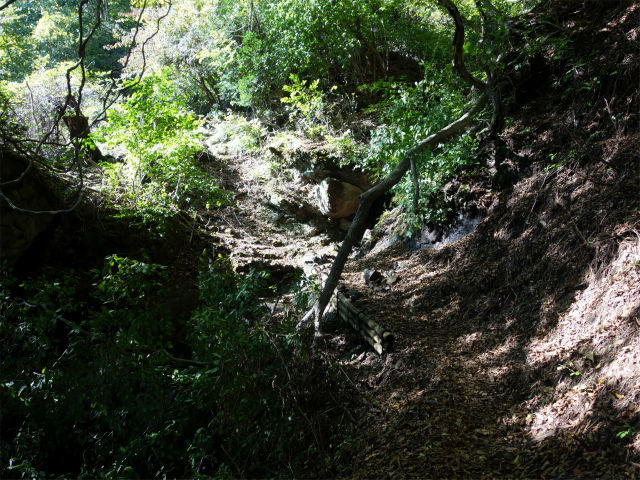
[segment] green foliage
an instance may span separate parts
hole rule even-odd
[[[281,101],[288,106],[290,121],[294,122],[311,137],[318,135],[323,135],[328,130],[328,108],[326,100],[326,95],[318,88],[319,80],[314,80],[308,87],[306,79],[301,81],[296,74],[291,74],[290,78],[294,85],[284,85],[283,90],[289,93],[289,96],[281,98]],[[331,91],[337,90],[337,86],[332,86]]]
[[[25,12],[15,6],[10,6],[4,10],[0,16],[0,80],[19,78],[30,70],[29,59],[28,30],[24,27],[27,22],[27,16]]]
[[[155,72],[169,66],[174,69],[173,78],[175,87],[187,101],[190,108],[199,112],[206,113],[213,108],[224,111],[223,106],[218,104],[218,98],[228,101],[238,101],[237,51],[248,9],[248,2],[182,0],[167,12],[166,8],[150,9],[145,12],[138,36],[146,41],[136,43],[125,74],[134,77],[144,66],[147,72]],[[123,35],[118,45],[127,45],[133,40],[133,30]],[[161,28],[156,32],[159,20]],[[142,55],[143,43],[146,54]]]
[[[10,94],[6,89],[4,84],[0,81],[0,141],[2,144],[9,145],[18,143],[22,140],[26,133],[26,128],[16,121],[15,106],[15,97]]]
[[[160,33],[151,40],[145,49],[154,55],[147,55],[148,68],[156,70],[168,65],[175,65],[180,87],[196,108],[196,102],[210,104],[216,103],[221,110],[234,103],[255,108],[271,108],[270,100],[275,96],[282,97],[278,88],[287,81],[291,73],[304,77],[344,83],[369,81],[387,77],[388,55],[396,50],[406,57],[431,58],[445,53],[449,38],[434,33],[412,5],[399,0],[356,1],[352,0],[304,2],[297,0],[277,2],[233,1],[203,2],[196,0],[185,0],[168,15]],[[141,37],[147,38],[155,28],[156,12],[151,11],[147,18],[148,24]],[[138,45],[132,66],[138,69],[142,63],[142,56]]]
[[[17,2],[3,11],[0,19],[0,77],[20,82],[27,76],[37,70],[55,67],[59,62],[77,61],[80,23],[77,4],[70,2],[59,2],[48,0],[36,0],[28,2]],[[95,2],[91,2],[82,9],[83,34],[85,39],[95,24],[99,14],[101,26],[94,32],[92,40],[85,46],[86,65],[91,65],[94,70],[105,71],[110,70],[116,66],[116,62],[123,52],[121,48],[102,48],[106,45],[114,43],[116,36],[125,30],[131,28],[133,23],[130,17],[131,5],[128,0],[112,0],[102,3],[102,9],[96,9]]]
[[[628,436],[631,437],[635,436],[636,431],[634,427],[628,424],[625,424],[622,430],[616,434],[616,437],[622,439]]]
[[[315,302],[320,292],[320,282],[317,276],[308,277],[301,272],[294,277],[292,292],[294,295],[293,306],[294,308],[293,313],[298,314],[310,308]]]
[[[339,72],[343,78],[364,80],[386,76],[386,66],[379,61],[387,53],[400,44],[407,55],[416,54],[414,47],[418,46],[424,53],[426,44],[432,39],[427,28],[417,18],[411,18],[411,11],[405,2],[394,0],[360,1],[349,0],[308,2],[288,0],[267,5],[262,11],[264,30],[270,34],[265,36],[265,48],[262,53],[273,79],[281,79],[290,72],[305,72],[316,78]]]
[[[19,282],[4,270],[0,276],[0,326],[2,419],[0,449],[3,476],[108,478],[274,476],[311,452],[298,400],[305,389],[293,382],[304,357],[297,334],[289,324],[272,319],[261,299],[272,293],[267,287],[268,273],[256,270],[245,276],[235,273],[222,258],[203,264],[200,278],[201,306],[180,326],[163,309],[167,288],[162,266],[111,254],[99,270]],[[156,36],[151,38],[167,3],[152,2],[163,9],[148,10],[133,58],[122,78],[131,78],[143,70],[142,45],[146,45],[147,75],[139,85],[128,84],[126,101],[112,109],[96,134],[124,162],[104,164],[104,189],[124,215],[161,225],[180,209],[211,208],[229,201],[197,160],[203,124],[190,112],[241,105],[270,110],[280,97],[296,127],[311,137],[330,134],[345,158],[383,177],[395,167],[407,150],[463,113],[467,88],[449,75],[451,25],[445,13],[432,4],[394,0],[285,0],[281,2],[184,0],[176,4]],[[0,79],[12,79],[12,95],[0,89],[0,132],[3,139],[24,134],[19,125],[28,125],[36,137],[51,127],[51,102],[67,94],[64,72],[76,60],[79,23],[74,3],[39,0],[8,7],[0,18]],[[445,206],[433,200],[446,180],[468,162],[475,145],[471,138],[460,136],[417,158],[421,191],[420,217],[406,216],[408,230],[446,215]],[[110,0],[111,16],[101,13],[104,27],[89,45],[86,64],[99,71],[108,70],[133,36],[130,1]],[[338,136],[333,128],[338,92],[354,91],[356,85],[378,102],[362,113],[380,122],[364,148],[347,131]],[[259,122],[228,112],[209,140],[217,154],[258,153],[268,132]],[[457,2],[473,28],[464,49],[473,72],[484,74],[483,62],[502,41],[502,16],[492,20],[493,47],[479,42],[478,14],[472,1]],[[403,60],[419,58],[425,62],[425,79],[415,84],[392,79],[392,57]],[[103,76],[89,72],[82,109],[87,116],[98,112]],[[297,278],[294,308],[306,308],[315,297],[320,286]],[[408,175],[396,188],[397,200],[409,206],[414,190]],[[568,55],[572,45],[552,39],[538,48],[554,48],[554,55]],[[78,71],[71,78],[72,92],[79,91]],[[494,1],[505,13],[515,2]],[[98,19],[87,13],[87,29]],[[122,42],[105,49],[117,36]],[[588,88],[584,81],[573,88]]]
[[[229,113],[222,117],[220,122],[214,125],[212,133],[207,142],[212,153],[219,155],[237,155],[254,154],[259,153],[262,145],[262,139],[266,133],[265,128],[258,119],[248,120],[244,116]]]
[[[135,88],[126,102],[108,113],[108,121],[97,134],[111,147],[123,148],[126,158],[124,163],[104,164],[107,187],[127,214],[141,215],[145,222],[161,221],[179,209],[192,206],[214,207],[226,204],[228,194],[215,186],[216,181],[205,173],[197,164],[196,153],[200,148],[200,135],[196,132],[202,123],[186,110],[185,99],[178,94],[171,81],[172,70],[168,68],[149,76]]]
[[[449,80],[444,73],[435,73],[433,69],[427,69],[431,73],[429,78],[410,86],[392,80],[377,82],[367,88],[383,96],[383,101],[368,108],[371,113],[378,112],[381,126],[372,132],[370,143],[359,160],[364,167],[382,177],[386,176],[401,160],[406,151],[460,116],[465,106],[463,97],[459,94],[458,85]],[[421,196],[419,201],[420,215],[426,222],[443,220],[448,210],[443,204],[433,203],[432,197],[454,173],[459,168],[469,163],[476,143],[470,136],[458,136],[437,147],[436,152],[428,151],[415,157],[419,177]],[[407,175],[396,187],[396,200],[407,207],[411,204],[413,196],[413,179]],[[420,220],[408,218],[408,226],[413,229],[420,227]]]
[[[4,269],[0,278],[0,343],[3,353],[0,386],[3,408],[1,457],[3,478],[19,476],[60,476],[101,478],[126,477],[130,478],[222,476],[239,475],[239,469],[257,477],[269,476],[277,468],[282,469],[298,448],[290,443],[299,422],[282,422],[283,401],[276,378],[283,375],[300,346],[294,328],[270,319],[258,298],[268,292],[265,271],[253,271],[247,276],[232,273],[226,260],[218,259],[203,266],[200,282],[202,304],[186,325],[186,333],[176,340],[177,327],[163,309],[166,282],[161,266],[112,255],[106,258],[103,268],[79,275],[72,272],[54,280],[43,277],[19,283]],[[293,417],[287,405],[286,415]]]
[[[148,422],[161,421],[164,405],[156,398],[158,382],[162,381],[151,368],[146,378],[135,348],[153,341],[158,345],[165,345],[165,327],[153,318],[153,310],[145,297],[151,293],[161,267],[112,256],[107,258],[103,273],[95,272],[93,287],[89,286],[86,278],[71,272],[60,279],[51,280],[44,277],[17,285],[15,280],[3,272],[1,283],[2,301],[0,305],[2,347],[3,351],[1,389],[4,414],[21,422],[3,425],[3,468],[9,466],[2,476],[26,475],[45,470],[58,475],[69,474],[67,469],[79,460],[67,452],[86,451],[84,473],[90,475],[116,475],[120,468],[115,461],[102,469],[97,464],[112,448],[101,440],[108,435],[117,442],[125,443],[135,438],[140,427]],[[143,300],[125,301],[126,291],[137,294]],[[78,469],[73,476],[82,474]]]

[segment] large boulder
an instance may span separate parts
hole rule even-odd
[[[330,177],[323,180],[316,188],[316,197],[318,206],[322,214],[334,218],[346,218],[355,214],[358,208],[359,202],[359,197],[363,192],[363,190],[354,185]]]

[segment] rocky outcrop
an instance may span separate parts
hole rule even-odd
[[[12,208],[4,199],[0,199],[0,261],[7,261],[7,266],[13,267],[17,262],[29,249],[36,240],[50,225],[54,217],[50,214],[39,214],[23,213]],[[56,209],[55,195],[34,165],[19,182],[3,186],[2,190],[15,206],[25,210],[34,211],[42,211]],[[0,183],[5,183],[19,178],[29,165],[28,159],[8,150],[2,149],[0,153]]]
[[[304,189],[300,189],[295,192],[285,192],[277,190],[270,192],[268,199],[267,204],[279,211],[286,212],[295,217],[298,222],[308,222],[322,216],[317,207],[308,202],[304,197],[305,193]]]
[[[351,184],[330,177],[323,180],[316,188],[316,195],[318,206],[322,214],[334,218],[346,218],[355,214],[358,208],[359,202],[359,197],[363,192],[363,190]]]
[[[370,175],[353,165],[344,165],[344,159],[340,154],[333,151],[328,145],[324,145],[313,142],[305,142],[298,139],[288,145],[281,143],[273,144],[267,148],[267,153],[272,159],[285,168],[295,169],[309,179],[319,183],[327,177],[331,177],[355,185],[364,190],[371,188],[375,183]]]

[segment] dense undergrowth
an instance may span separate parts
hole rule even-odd
[[[246,275],[234,274],[225,260],[203,258],[199,280],[200,305],[185,323],[177,323],[168,312],[166,267],[113,255],[106,258],[103,267],[83,274],[70,273],[58,279],[41,278],[19,282],[4,270],[2,280],[3,420],[3,477],[68,476],[94,478],[130,477],[271,476],[279,474],[296,475],[295,466],[316,448],[305,424],[316,409],[327,407],[322,400],[323,383],[309,396],[307,375],[314,368],[290,323],[299,310],[289,312],[293,317],[274,319],[257,299],[268,293],[266,271],[253,271]]]

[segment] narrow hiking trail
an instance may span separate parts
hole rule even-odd
[[[574,288],[568,278],[542,282],[522,259],[523,277],[507,282],[498,277],[492,280],[498,288],[492,289],[487,276],[501,269],[495,246],[484,247],[485,261],[464,258],[465,252],[473,252],[489,226],[481,224],[478,231],[459,241],[436,251],[409,251],[402,247],[390,249],[351,265],[353,271],[365,266],[397,265],[401,279],[389,293],[367,298],[357,274],[350,274],[348,288],[364,291],[358,304],[396,334],[395,352],[382,359],[370,354],[346,363],[354,378],[358,378],[366,402],[362,432],[350,453],[357,452],[350,477],[415,477],[446,478],[465,476],[618,477],[637,474],[637,465],[628,462],[638,448],[622,445],[610,429],[625,423],[630,415],[638,415],[638,369],[637,315],[640,272],[635,267],[619,285],[624,304],[636,313],[619,324],[619,315],[601,323],[599,329],[609,342],[623,344],[631,355],[606,356],[590,338],[588,325],[579,325],[570,313],[565,318],[547,319],[551,325],[542,326],[538,314],[558,315],[547,307],[556,297],[558,310],[571,303],[596,310],[598,298],[590,292]],[[638,255],[638,238],[632,233],[624,257]],[[626,364],[627,372],[622,369],[613,363]]]
[[[349,408],[352,424],[340,445],[327,445],[336,453],[327,475],[363,478],[388,477],[451,478],[456,476],[578,478],[638,476],[638,438],[616,437],[640,413],[640,344],[638,340],[640,297],[640,218],[631,193],[637,189],[638,165],[631,163],[604,189],[584,178],[584,174],[601,176],[602,167],[596,164],[579,174],[563,167],[552,172],[533,166],[531,174],[511,190],[492,194],[483,199],[488,205],[487,216],[471,234],[445,246],[412,250],[399,241],[383,249],[382,243],[357,261],[354,256],[343,274],[340,288],[356,306],[396,335],[393,351],[379,357],[348,325],[334,319],[328,322],[326,347],[321,354],[335,367],[343,394],[352,399]],[[236,267],[269,263],[275,276],[303,268],[309,252],[330,262],[338,246],[323,235],[309,237],[307,225],[283,222],[264,201],[263,183],[251,178],[251,160],[227,163],[221,177],[236,194],[238,208],[219,211],[211,220],[219,243]],[[364,284],[363,269],[395,270],[399,278],[389,291],[376,291]],[[556,197],[572,191],[572,203],[568,208],[558,203]],[[343,412],[335,420],[350,423]],[[612,206],[604,213],[602,203]]]
[[[379,356],[350,327],[332,317],[326,318],[326,346],[315,354],[323,359],[336,385],[328,411],[341,434],[324,439],[320,420],[312,427],[326,456],[323,466],[309,457],[308,476],[363,478],[513,478],[637,478],[640,473],[640,244],[638,97],[638,51],[627,42],[639,37],[640,6],[633,2],[622,2],[596,16],[581,2],[567,2],[552,12],[533,13],[529,19],[551,27],[563,21],[576,57],[566,62],[553,51],[540,52],[530,79],[515,92],[516,108],[497,145],[490,145],[480,155],[484,162],[503,151],[502,167],[515,174],[512,184],[494,189],[490,170],[469,180],[482,220],[468,236],[437,248],[410,249],[405,243],[388,241],[395,217],[387,216],[379,242],[363,256],[354,250],[338,286],[354,305],[395,335],[394,349]],[[301,204],[313,197],[313,183],[291,190],[291,173],[251,155],[230,155],[211,162],[211,170],[234,195],[238,207],[203,213],[202,224],[214,237],[214,244],[240,272],[267,262],[276,279],[316,264],[329,264],[339,248],[340,233],[326,234],[269,206],[274,189]],[[399,278],[387,292],[368,288],[362,273],[366,269],[395,270]],[[566,70],[573,68],[577,83],[598,73],[598,89],[568,87]],[[625,124],[612,121],[607,97],[616,96]],[[590,51],[593,36],[600,38],[600,53]],[[552,14],[555,23],[544,22]]]
[[[293,277],[296,271],[300,271],[307,265],[330,262],[337,252],[343,233],[336,229],[329,235],[318,235],[313,232],[314,228],[297,220],[295,215],[278,209],[268,201],[274,187],[278,194],[287,195],[291,202],[303,203],[313,196],[313,185],[302,186],[296,185],[281,172],[276,169],[265,169],[261,160],[248,156],[230,156],[213,162],[208,166],[212,174],[219,179],[222,187],[233,192],[235,205],[213,211],[201,212],[200,223],[204,223],[204,229],[214,236],[214,248],[228,258],[236,271],[246,273],[252,268],[268,268],[275,282],[281,282],[286,276]]]

